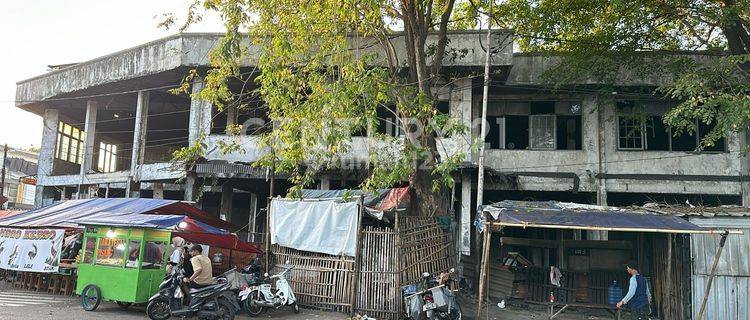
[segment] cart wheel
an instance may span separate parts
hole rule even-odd
[[[132,304],[133,303],[127,302],[116,301],[116,303],[120,308],[124,310],[124,309],[128,309]]]
[[[95,285],[88,285],[81,291],[81,304],[83,309],[87,311],[93,311],[97,309],[102,300],[101,291],[99,287]]]

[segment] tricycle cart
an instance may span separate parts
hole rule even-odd
[[[152,295],[158,291],[159,286],[165,275],[167,249],[171,241],[171,231],[142,228],[113,228],[102,226],[86,226],[81,258],[78,267],[78,278],[75,292],[80,295],[82,308],[88,311],[94,311],[103,300],[115,301],[121,308],[126,308],[135,303],[145,303]]]

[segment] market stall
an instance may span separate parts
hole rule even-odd
[[[0,265],[2,269],[15,271],[13,280],[17,287],[42,291],[54,287],[65,294],[82,293],[88,284],[97,283],[104,279],[114,287],[103,290],[99,296],[106,299],[128,303],[145,301],[159,283],[164,273],[164,262],[172,237],[179,236],[190,242],[229,252],[240,252],[251,257],[261,252],[258,248],[242,241],[230,231],[238,229],[228,222],[210,217],[204,212],[186,203],[171,200],[119,198],[115,199],[93,199],[64,201],[42,208],[25,212],[11,217],[0,219],[1,235],[10,235],[27,242],[15,244],[10,250],[0,249],[0,259],[8,262],[11,254],[16,251],[13,264]],[[120,256],[127,251],[130,261]],[[85,241],[83,254],[79,255],[81,247]],[[9,246],[10,242],[6,241],[1,247]],[[25,238],[33,238],[35,242],[30,242]],[[54,278],[65,275],[61,280]]]

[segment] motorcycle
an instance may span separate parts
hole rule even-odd
[[[299,307],[294,294],[285,277],[286,274],[294,268],[288,267],[278,274],[269,277],[269,273],[265,273],[263,283],[257,286],[252,286],[242,290],[239,294],[239,298],[244,304],[246,310],[249,316],[254,317],[259,315],[269,308],[280,308],[284,306],[291,306],[295,314],[299,312]],[[271,281],[276,278],[276,288],[275,293],[271,287]]]
[[[219,277],[216,284],[199,289],[191,289],[187,296],[188,302],[187,306],[182,305],[184,294],[180,285],[184,276],[181,271],[175,271],[160,284],[158,293],[151,297],[147,305],[146,312],[151,320],[166,320],[173,316],[175,317],[188,318],[196,316],[201,320],[233,320],[236,314],[241,309],[234,294],[230,289],[230,285],[225,278]]]
[[[458,303],[454,294],[449,288],[452,274],[455,272],[452,268],[449,273],[441,275],[439,283],[428,273],[423,273],[423,278],[418,291],[411,294],[404,294],[404,299],[408,318],[418,319],[421,312],[425,313],[427,318],[431,320],[461,320],[462,314]]]

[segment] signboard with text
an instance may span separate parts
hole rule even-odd
[[[50,229],[26,229],[0,228],[0,269],[23,271],[53,273],[58,271],[60,256],[64,235],[64,230]]]

